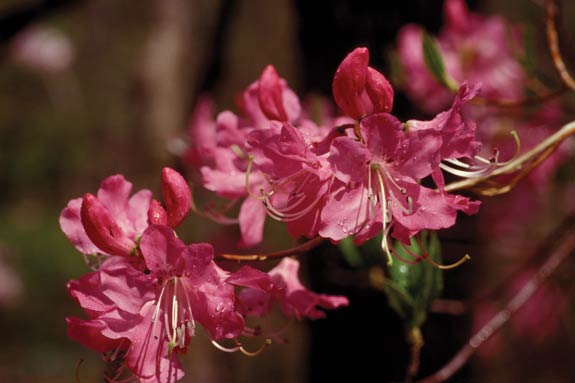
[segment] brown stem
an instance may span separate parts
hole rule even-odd
[[[409,330],[407,334],[407,340],[410,347],[410,362],[407,370],[406,383],[412,383],[414,379],[417,375],[419,370],[420,360],[420,355],[421,349],[424,344],[423,337],[419,328],[416,327]]]
[[[556,249],[535,274],[508,303],[505,308],[497,313],[494,317],[469,339],[469,340],[451,360],[447,364],[434,374],[419,381],[418,383],[439,383],[444,382],[452,377],[469,359],[476,349],[504,325],[517,310],[523,306],[549,276],[559,265],[564,260],[575,250],[575,232],[569,232],[559,241],[560,245]]]
[[[563,82],[567,87],[574,91],[575,91],[575,81],[568,71],[564,62],[560,51],[556,23],[556,19],[558,12],[558,7],[554,0],[545,0],[545,21],[547,40],[550,53],[552,59],[555,67]]]
[[[511,173],[520,172],[516,178],[506,185],[491,187],[485,187],[475,190],[479,193],[485,195],[494,195],[506,193],[522,178],[527,175],[529,171],[550,155],[556,148],[560,144],[567,138],[575,133],[575,120],[567,124],[533,148],[502,166],[487,174],[479,177],[466,179],[459,181],[453,182],[445,186],[445,191],[450,192],[465,189],[469,189],[493,179],[498,176]]]
[[[222,254],[217,257],[219,259],[231,260],[240,261],[265,261],[270,259],[274,259],[297,255],[308,251],[322,243],[325,239],[318,236],[298,246],[285,250],[267,253],[257,254],[248,254],[244,255],[240,254]]]

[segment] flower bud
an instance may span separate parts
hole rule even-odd
[[[81,212],[81,220],[85,231],[90,240],[101,250],[110,255],[122,255],[129,256],[135,245],[134,241],[128,237],[107,209],[98,198],[89,193],[84,196],[82,201]]]
[[[189,212],[191,207],[191,193],[188,185],[184,178],[177,172],[170,168],[166,167],[162,169],[162,190],[164,199],[167,209],[167,222],[170,227],[175,228],[182,222]]]
[[[287,121],[288,117],[283,105],[283,90],[278,73],[273,66],[269,65],[264,70],[259,80],[258,97],[258,101],[261,109],[265,116],[270,120]]]
[[[360,119],[364,117],[368,114],[390,111],[393,103],[393,90],[390,84],[383,74],[368,66],[369,60],[369,52],[367,48],[361,47],[349,53],[339,66],[334,76],[332,87],[333,95],[336,103],[346,114],[355,119]]]
[[[168,219],[167,213],[165,209],[164,209],[159,201],[153,199],[150,204],[148,211],[148,225],[167,225]]]
[[[394,93],[391,85],[384,75],[372,68],[368,66],[367,74],[366,91],[373,106],[373,113],[381,113],[379,112],[389,113],[392,109]]]

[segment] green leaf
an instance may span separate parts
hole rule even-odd
[[[389,276],[392,282],[407,294],[413,302],[413,312],[409,319],[413,327],[420,327],[426,319],[426,314],[431,303],[435,299],[440,296],[443,288],[443,284],[442,271],[429,263],[424,261],[414,264],[409,264],[399,261],[388,267]],[[439,242],[435,233],[421,232],[421,241],[428,256],[438,263],[440,263],[440,249]],[[416,240],[412,238],[411,246],[406,246],[396,242],[395,250],[402,258],[409,259],[413,259],[412,253],[416,255],[420,255],[424,253]]]
[[[408,323],[412,323],[415,311],[415,303],[410,295],[401,287],[389,279],[384,279],[380,286],[383,291],[387,296],[390,307],[403,319]]]
[[[427,68],[435,79],[441,84],[447,88],[455,92],[457,91],[459,86],[455,80],[449,76],[446,70],[443,58],[436,39],[429,35],[426,31],[422,30],[422,47],[424,59]]]

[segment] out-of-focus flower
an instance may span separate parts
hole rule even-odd
[[[522,98],[524,91],[526,74],[518,60],[518,52],[522,51],[520,31],[517,27],[510,25],[500,16],[484,16],[469,12],[463,0],[447,0],[444,4],[444,11],[446,22],[438,37],[439,46],[448,74],[459,82],[482,83],[482,97],[495,99],[516,100]],[[398,35],[398,51],[400,61],[404,69],[405,77],[404,88],[409,97],[414,100],[419,108],[429,113],[436,113],[448,105],[453,97],[449,90],[443,88],[432,76],[426,67],[423,56],[421,30],[419,26],[411,24],[402,28]]]
[[[40,72],[51,73],[59,73],[68,70],[74,61],[75,51],[74,47],[70,39],[65,34],[58,30],[53,28],[41,26],[34,26],[24,30],[14,37],[10,44],[10,56],[13,61],[26,67]]]
[[[20,296],[22,288],[22,283],[16,270],[5,261],[5,253],[1,243],[0,244],[0,307],[10,306],[17,302]]]
[[[312,319],[324,318],[325,313],[318,308],[331,309],[349,305],[346,297],[314,293],[303,286],[298,278],[299,263],[296,259],[284,258],[279,264],[267,273],[262,272],[248,266],[244,266],[228,278],[226,282],[246,288],[241,290],[238,296],[239,309],[243,315],[257,316],[261,317],[267,315],[277,301],[286,316],[300,319],[306,317]]]

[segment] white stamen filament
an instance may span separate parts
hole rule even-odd
[[[386,255],[388,259],[388,265],[391,265],[393,263],[393,259],[390,250],[388,246],[387,239],[388,226],[388,205],[386,197],[384,182],[382,174],[380,171],[376,171],[378,179],[380,190],[380,203],[382,207],[383,236],[381,244],[382,249]]]

